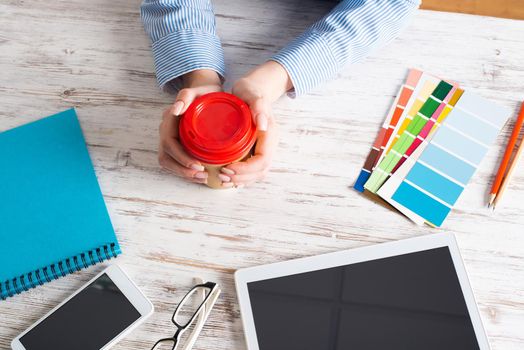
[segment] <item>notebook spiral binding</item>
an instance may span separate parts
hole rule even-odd
[[[3,301],[8,297],[14,296],[35,287],[67,275],[74,272],[116,257],[119,253],[117,252],[115,243],[110,243],[90,250],[47,266],[6,281],[0,283],[0,297]]]

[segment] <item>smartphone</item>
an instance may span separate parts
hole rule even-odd
[[[96,276],[82,287],[13,340],[11,346],[13,350],[71,350],[91,350],[108,349],[141,323],[152,314],[154,309],[151,303],[118,265],[113,264]]]

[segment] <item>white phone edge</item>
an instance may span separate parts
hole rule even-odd
[[[154,312],[154,306],[140,290],[137,285],[133,282],[120,266],[116,264],[112,264],[99,273],[50,311],[12,340],[11,345],[12,350],[32,350],[26,349],[20,341],[20,338],[46,319],[50,315],[74,297],[103,274],[107,274],[136,309],[140,313],[140,317],[136,320],[120,333],[114,337],[111,341],[104,345],[100,350],[105,350],[109,349],[143,322]]]

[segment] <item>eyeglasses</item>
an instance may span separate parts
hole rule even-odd
[[[151,350],[177,350],[180,344],[182,350],[188,350],[192,348],[206,321],[221,292],[217,284],[213,282],[208,282],[204,283],[200,279],[195,286],[186,294],[177,307],[174,312],[171,321],[175,325],[176,330],[173,336],[168,338],[162,338],[155,343]],[[186,334],[186,331],[192,328],[192,331]]]

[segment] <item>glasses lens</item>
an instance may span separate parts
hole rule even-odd
[[[178,307],[175,313],[173,318],[174,322],[183,327],[188,326],[191,319],[196,313],[198,309],[205,299],[211,290],[205,287],[195,287],[182,301]],[[202,313],[203,309],[200,310]]]
[[[173,350],[175,343],[175,341],[171,339],[166,339],[158,342],[151,350]]]

